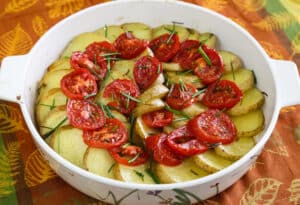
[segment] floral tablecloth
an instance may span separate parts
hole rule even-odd
[[[28,205],[33,204],[40,205],[61,204],[66,205],[105,204],[81,193],[67,184],[53,172],[37,151],[17,104],[0,101],[0,205]],[[227,190],[208,200],[200,203],[204,205],[216,205],[220,204],[231,205],[296,205],[300,204],[300,106],[293,106],[282,109],[275,129],[263,152],[245,176]],[[248,30],[259,42],[272,58],[292,60],[300,67],[300,0],[189,0],[189,2],[214,10],[228,17]],[[6,56],[22,54],[27,53],[38,39],[53,25],[70,14],[87,7],[104,2],[100,0],[1,0],[0,7],[0,61]],[[171,202],[161,200],[161,204],[171,204]]]

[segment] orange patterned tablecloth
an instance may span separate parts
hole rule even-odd
[[[11,103],[0,101],[0,205],[16,204],[21,205],[34,204],[38,205],[57,204],[70,205],[103,204],[75,190],[58,177],[45,162],[37,150],[22,117],[18,105]],[[275,129],[263,152],[246,175],[226,191],[202,203],[206,205],[216,205],[220,204],[231,205],[276,205],[296,205],[300,204],[300,106],[293,106],[282,109]],[[189,2],[214,10],[230,18],[248,30],[261,44],[270,56],[277,59],[294,60],[300,69],[300,0],[189,0]],[[89,6],[103,2],[99,0],[1,0],[0,7],[0,61],[6,56],[24,54],[28,52],[36,41],[53,25],[70,14]]]

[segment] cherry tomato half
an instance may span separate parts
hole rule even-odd
[[[122,145],[123,144],[128,140],[128,135],[127,130],[123,123],[118,120],[114,118],[109,118],[108,120],[107,118],[105,125],[99,129],[95,130],[85,130],[83,134],[83,138],[85,143],[89,146],[91,147],[102,148],[106,148],[106,149]]]
[[[224,71],[224,67],[223,62],[221,57],[215,49],[209,48],[205,46],[202,46],[203,51],[205,52],[207,56],[210,60],[211,61],[211,65],[208,65],[206,61],[203,57],[196,60],[197,65],[194,69],[194,73],[201,79],[204,84],[209,84],[214,82],[220,78]]]
[[[174,84],[172,85],[173,87],[169,92],[166,99],[167,104],[172,108],[177,110],[181,110],[189,106],[195,102],[195,98],[193,98],[193,94],[198,91],[197,90],[193,85],[189,84],[183,84],[177,83],[179,84]]]
[[[117,147],[116,147],[109,150],[109,151],[111,155],[118,163],[129,166],[135,166],[143,164],[147,162],[148,158],[148,154],[140,147],[133,145],[125,145]]]
[[[162,71],[162,66],[158,59],[154,57],[148,56],[143,56],[135,63],[133,72],[134,78],[140,89],[141,88],[143,90],[147,89],[157,78]]]
[[[153,52],[156,58],[160,60],[162,62],[167,62],[171,60],[176,54],[179,50],[180,48],[180,44],[178,35],[176,34],[170,35],[172,34],[164,34],[154,39],[150,42],[149,46]]]
[[[101,56],[97,56],[95,59],[91,60],[90,60],[88,55],[79,51],[75,51],[77,52],[73,52],[70,61],[70,65],[71,63],[72,68],[76,69],[80,69],[84,68],[88,69],[91,73],[97,77],[97,79],[98,79],[102,80],[105,76],[107,72],[107,64],[105,58]]]
[[[104,91],[103,96],[103,97],[107,98],[111,98],[112,101],[107,104],[112,107],[124,114],[129,114],[135,108],[136,104],[136,102],[131,98],[135,98],[139,97],[140,93],[138,88],[134,81],[126,79],[119,79],[115,80],[109,84],[107,86]]]
[[[126,32],[122,34],[115,40],[114,45],[117,50],[120,54],[121,58],[127,59],[131,59],[136,57],[140,54],[147,48],[148,44],[148,42],[147,41],[136,38],[132,33],[133,32]]]
[[[218,108],[216,109],[230,108],[232,107],[240,101],[242,97],[242,92],[239,88],[234,82],[226,80],[220,80],[209,86],[203,96],[202,101],[203,104],[210,108]]]
[[[177,153],[184,156],[193,156],[193,155],[202,153],[208,150],[208,148],[206,144],[200,141],[190,133],[186,126],[184,126],[174,130],[168,135],[167,139],[167,143],[169,147]]]
[[[175,62],[179,63],[181,67],[182,68],[186,70],[189,69],[193,69],[198,66],[196,60],[201,57],[201,55],[198,49],[200,45],[200,42],[196,40],[187,40],[183,42],[182,41],[180,48],[180,49],[172,61]]]
[[[159,135],[156,135],[150,136],[146,138],[146,147],[149,153],[152,154],[153,159],[157,162],[168,166],[174,166],[178,165],[182,162],[183,158],[183,157],[176,154],[168,145],[166,141],[167,139],[167,135],[163,134]]]
[[[143,114],[142,117],[142,119],[146,125],[155,128],[160,128],[165,126],[171,123],[173,119],[173,113],[166,110],[157,110],[159,111],[155,111]]]
[[[206,111],[199,114],[199,115],[192,119],[188,122],[187,127],[193,135],[203,142],[214,143],[220,143],[227,144],[233,142],[237,134],[237,131],[235,126],[229,116],[222,112],[222,111],[215,109],[211,109]]]
[[[88,70],[84,69],[78,69],[64,76],[61,80],[60,85],[61,83],[61,88],[64,94],[68,97],[72,99],[75,99],[82,100],[87,96],[92,94],[96,94],[98,91],[97,84],[94,76],[92,76]]]
[[[116,55],[117,51],[113,44],[112,44],[107,41],[103,41],[99,42],[96,42],[89,44],[86,48],[85,52],[88,56],[90,60],[94,61],[97,56],[105,57],[116,58]],[[108,54],[110,55],[106,56],[104,56]]]
[[[103,127],[105,123],[105,117],[104,113],[99,106],[95,105],[90,102],[86,100],[75,100],[69,99],[67,105],[67,115],[71,125],[72,125],[77,128],[85,130],[94,130]]]

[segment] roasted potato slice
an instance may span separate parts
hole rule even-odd
[[[142,23],[126,23],[122,25],[121,24],[121,28],[125,31],[130,32],[137,38],[142,39],[149,41],[150,41],[152,36],[152,32],[151,28],[147,25]]]
[[[136,121],[135,122],[134,129],[136,133],[141,139],[141,140],[145,140],[148,136],[158,133],[159,133],[159,130],[155,129],[150,127],[145,124],[141,117],[137,117]]]
[[[227,73],[220,78],[222,79],[229,80],[235,82],[240,89],[244,92],[245,92],[254,86],[255,81],[254,80],[254,76],[252,71],[248,69],[239,69],[235,71]]]
[[[199,41],[203,44],[210,48],[214,48],[216,47],[217,39],[216,35],[212,33],[207,32],[205,33],[200,34]]]
[[[195,86],[195,87],[199,89],[204,87],[204,85],[201,81],[196,75],[190,74],[185,74],[174,72],[165,72],[165,75],[168,81],[168,83],[172,84],[175,83],[180,83],[178,82],[183,81],[185,83],[191,84]]]
[[[140,95],[138,99],[145,103],[146,103],[150,100],[151,100],[155,98],[162,98],[166,96],[169,90],[167,87],[162,84],[157,84],[151,87],[146,90]]]
[[[242,67],[242,62],[240,58],[240,57],[233,53],[229,51],[221,50],[218,51],[218,52],[220,56],[221,56],[223,61],[224,67],[225,72],[232,72]]]
[[[186,158],[180,165],[174,166],[168,166],[161,164],[156,164],[155,167],[155,172],[161,183],[175,183],[187,181],[203,177],[209,174],[209,173],[197,166],[191,158]]]
[[[187,28],[188,33],[189,31],[189,35],[187,39],[188,40],[199,40],[200,36],[200,33],[194,29],[190,28]]]
[[[105,26],[97,30],[96,33],[97,33],[102,36],[107,40],[111,42],[112,44],[122,33],[126,32],[120,27],[122,26],[116,25],[112,25],[108,26]]]
[[[174,29],[177,34],[179,38],[179,41],[182,42],[188,38],[189,34],[188,30],[184,27],[179,25],[161,25],[163,26],[156,27],[152,29],[152,39],[154,39],[162,35],[166,34],[170,34],[173,29]]]
[[[159,98],[155,98],[155,99],[147,101],[148,102],[143,103],[139,103],[133,111],[133,112],[136,117],[143,115],[142,114],[154,111],[163,109],[165,107],[165,103],[160,99]]]
[[[68,57],[65,57],[61,58],[57,60],[50,65],[47,70],[49,73],[49,71],[58,70],[68,69],[72,69],[71,65],[70,64],[70,58]]]

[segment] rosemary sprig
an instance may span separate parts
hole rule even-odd
[[[185,113],[181,111],[173,109],[168,105],[166,103],[165,109],[177,115],[179,115],[186,118],[187,119],[191,119],[191,117]]]
[[[108,27],[105,23],[104,29],[105,33],[105,38],[107,38],[108,34]]]
[[[190,73],[194,71],[190,69],[191,70],[181,71],[176,71],[176,75],[185,75]]]
[[[195,175],[198,176],[200,175],[192,169],[190,169],[190,172]]]
[[[98,106],[99,104],[101,108],[105,113],[108,118],[114,118],[114,117],[109,107],[109,106],[102,104],[104,103],[98,102],[97,101]]]
[[[134,157],[128,160],[129,165],[131,163],[132,163],[138,159],[141,153],[139,151]]]
[[[144,181],[144,174],[136,170],[133,170],[137,176],[141,178],[142,181]]]
[[[126,97],[127,97],[127,99],[131,100],[138,103],[142,103],[144,102],[134,97],[129,94],[122,92],[121,94]]]
[[[68,119],[66,116],[62,121],[58,123],[55,127],[46,133],[47,134],[42,135],[43,140],[44,139],[51,135],[52,134],[62,125],[64,125],[62,124],[68,120]]]
[[[136,119],[136,117],[132,114],[130,117],[130,128],[129,133],[130,131],[129,136],[129,140],[132,144],[133,142],[133,138],[134,130],[134,126]]]
[[[257,80],[254,70],[251,70],[251,71],[253,75],[254,80],[254,84],[257,84]]]
[[[100,56],[105,57],[107,57],[121,54],[118,52],[114,52],[112,53],[106,53],[100,54]]]
[[[156,175],[152,170],[154,169],[152,167],[153,161],[151,156],[149,159],[149,166],[146,170],[145,168],[145,171],[152,179],[156,184],[160,184],[160,180],[159,179]]]
[[[39,105],[47,107],[49,107],[50,110],[52,110],[56,107],[55,102],[55,98],[53,98],[51,105],[49,105],[41,103],[37,104]]]
[[[200,95],[206,91],[207,87],[205,87],[200,90],[196,92],[192,95],[192,98],[196,97]]]
[[[231,72],[233,77],[233,80],[235,80],[235,75],[232,62],[230,64],[231,68]]]
[[[209,66],[213,65],[212,64],[211,60],[210,59],[202,48],[200,45],[198,49],[204,59]]]
[[[84,98],[84,100],[86,100],[91,97],[93,97],[97,95],[97,93],[90,93],[92,94],[87,94]]]
[[[173,92],[174,88],[175,85],[173,84],[172,83],[168,93],[167,97],[170,97],[171,93]]]
[[[115,167],[116,163],[113,163],[108,170],[107,173],[110,173],[114,167]]]
[[[183,92],[187,90],[185,84],[181,78],[179,81],[180,87],[180,91]]]

